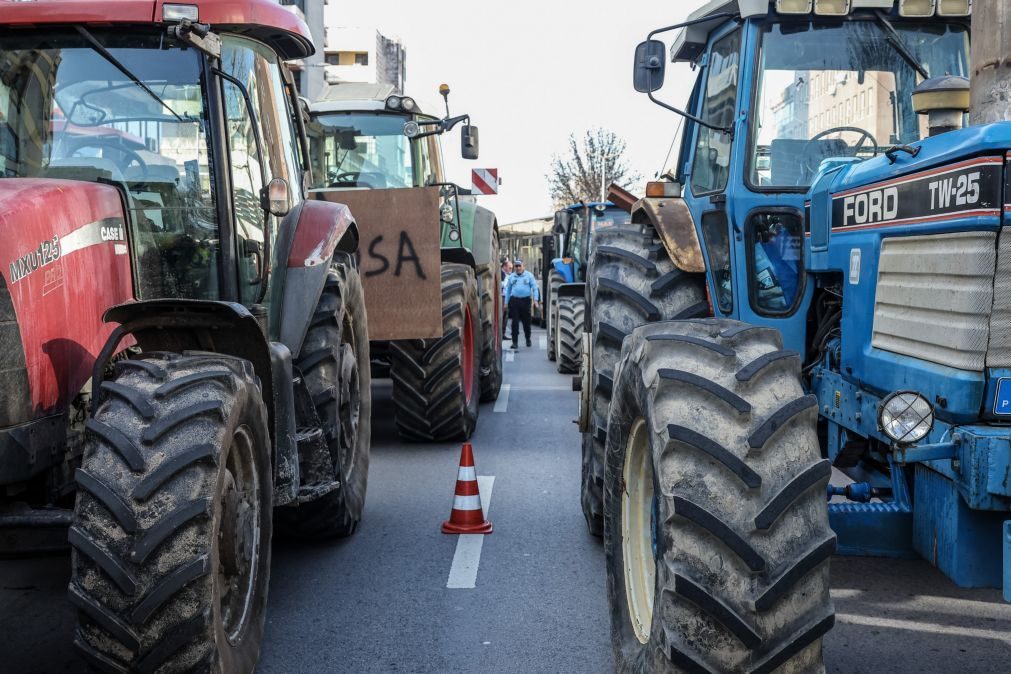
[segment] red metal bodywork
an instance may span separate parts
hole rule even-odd
[[[304,20],[274,0],[182,0],[171,3],[198,6],[200,22],[209,24],[217,30],[229,29],[256,37],[275,46],[286,59],[304,58],[314,53],[312,35]],[[77,24],[111,25],[125,23],[162,23],[164,0],[36,0],[32,1],[0,0],[0,25]]]
[[[321,201],[309,200],[302,204],[287,262],[287,268],[310,267],[325,263],[331,259],[339,241],[353,224],[353,218],[348,207],[342,204]]]
[[[32,403],[36,416],[63,410],[89,379],[95,358],[114,327],[101,321],[104,310],[133,299],[130,259],[121,196],[114,187],[93,183],[47,179],[2,179],[0,189],[0,271],[11,294],[24,349]]]

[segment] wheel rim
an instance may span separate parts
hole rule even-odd
[[[249,429],[244,425],[236,430],[226,459],[223,488],[220,494],[221,521],[218,538],[219,565],[217,577],[219,610],[225,635],[233,645],[240,641],[249,620],[254,592],[254,582],[258,572],[260,545],[260,490],[255,457],[255,446]]]
[[[341,460],[344,476],[349,475],[353,467],[360,422],[360,409],[361,405],[359,372],[357,360],[353,346],[347,342],[341,345],[341,362],[340,385],[341,396],[338,417],[342,447]]]
[[[648,429],[643,419],[639,418],[633,424],[626,447],[623,471],[624,488],[621,495],[622,543],[626,596],[632,628],[638,641],[644,645],[648,642],[652,623],[655,589],[656,567],[654,525],[654,496],[652,460],[648,438]]]
[[[474,357],[474,344],[473,327],[471,313],[468,306],[465,310],[462,350],[462,365],[464,396],[467,403],[471,401],[473,393]]]

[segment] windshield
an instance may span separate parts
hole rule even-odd
[[[895,144],[907,144],[922,138],[926,122],[912,110],[911,93],[922,79],[895,48],[887,42],[884,26],[873,20],[824,25],[770,24],[763,28],[754,122],[751,139],[749,176],[751,185],[760,188],[785,187],[808,188],[822,160],[831,157],[870,157]],[[933,77],[947,74],[967,76],[968,32],[964,25],[896,23],[895,28],[917,62]]]
[[[322,114],[314,117],[309,129],[313,166],[318,182],[317,187],[344,188],[405,188],[415,186],[411,142],[403,133],[403,126],[409,117],[382,113],[356,113]]]
[[[0,174],[4,178],[33,177],[110,182],[123,188],[128,197],[135,255],[152,271],[160,265],[163,271],[143,274],[139,296],[213,297],[216,275],[209,273],[209,259],[216,259],[217,241],[216,215],[210,182],[200,58],[196,50],[176,48],[163,33],[142,34],[135,31],[95,32],[95,38],[121,64],[151,90],[146,92],[75,32],[3,31],[0,35]],[[181,273],[181,261],[196,255],[205,261],[203,272]]]
[[[593,232],[602,229],[612,227],[619,227],[630,223],[631,217],[630,213],[616,207],[610,206],[599,212],[596,208],[591,208],[591,228]]]

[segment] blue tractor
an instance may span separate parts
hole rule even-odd
[[[593,234],[601,229],[627,225],[629,221],[629,213],[610,202],[580,202],[555,212],[552,232],[555,238],[555,248],[561,255],[551,259],[545,291],[545,303],[548,333],[548,359],[556,362],[559,373],[577,373],[580,365],[585,303],[584,299],[586,263],[590,253]]]
[[[590,331],[584,338],[580,425],[584,433],[583,506],[591,531],[603,534],[616,661],[619,671],[824,672],[820,641],[835,622],[828,584],[831,555],[922,556],[962,587],[1001,587],[1011,600],[1011,123],[962,126],[970,101],[970,24],[996,31],[1004,22],[979,12],[1011,13],[1006,3],[971,3],[966,0],[718,0],[693,13],[685,23],[655,30],[635,51],[634,87],[686,119],[678,161],[632,210],[632,225],[596,233],[587,271]],[[698,77],[684,111],[659,98],[667,59],[694,65]],[[978,66],[971,93],[974,121],[978,104],[1008,106],[983,85]],[[670,49],[655,35],[680,28]],[[973,63],[1004,62],[973,52]]]

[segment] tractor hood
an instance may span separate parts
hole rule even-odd
[[[68,180],[10,178],[0,180],[0,375],[0,429],[63,410],[89,379],[92,365],[112,328],[101,321],[104,310],[133,298],[129,249],[121,194],[112,186]]]

